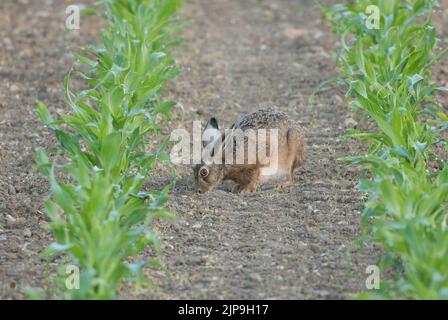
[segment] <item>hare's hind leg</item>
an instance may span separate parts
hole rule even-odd
[[[287,138],[288,151],[287,160],[287,168],[288,176],[287,180],[277,185],[277,189],[281,189],[293,186],[294,184],[294,170],[302,164],[304,156],[303,134],[299,129],[293,128],[288,129]]]
[[[282,189],[290,187],[294,185],[294,173],[293,175],[294,170],[294,166],[290,165],[288,168],[288,175],[287,180],[282,182],[277,185],[277,189],[281,190]]]

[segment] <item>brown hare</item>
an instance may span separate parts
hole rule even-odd
[[[276,188],[284,188],[294,185],[294,170],[303,163],[305,142],[304,131],[300,125],[291,119],[283,112],[260,110],[244,116],[229,129],[222,133],[215,118],[209,120],[204,130],[209,132],[210,142],[203,142],[203,148],[212,146],[211,157],[218,150],[220,154],[216,155],[220,161],[216,161],[207,164],[203,159],[202,164],[194,166],[196,192],[203,193],[209,191],[222,181],[231,180],[237,183],[231,192],[255,192],[260,183],[286,175],[287,180],[279,184]],[[235,161],[238,148],[237,142],[241,142],[244,154],[241,162]],[[247,132],[264,132],[265,138],[260,140],[260,135],[251,135]],[[243,136],[243,140],[239,140],[236,132]],[[250,142],[254,142],[255,148],[250,149]],[[250,156],[256,154],[255,160],[250,161]],[[261,160],[260,153],[267,156]]]

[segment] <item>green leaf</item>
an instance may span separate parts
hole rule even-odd
[[[121,132],[113,132],[106,137],[102,145],[101,152],[101,160],[104,170],[109,171],[117,164],[120,158],[121,140]]]
[[[91,7],[89,8],[83,8],[80,12],[81,16],[93,16],[97,14],[97,12],[95,8],[91,8]]]
[[[163,114],[168,115],[171,110],[176,104],[176,102],[174,101],[167,101],[157,104],[157,105],[154,109],[154,114],[158,114],[159,113]]]
[[[77,53],[74,54],[74,55],[78,61],[93,68],[97,66],[97,62],[93,61],[90,59],[84,56]]]
[[[352,90],[354,90],[357,94],[366,99],[368,99],[367,92],[365,84],[362,81],[358,80],[354,80],[356,81],[352,81],[350,85],[351,85]]]
[[[48,157],[45,151],[41,148],[37,148],[35,152],[35,157],[38,168],[39,171],[45,176],[49,176],[52,165],[49,163]]]
[[[68,152],[73,155],[81,154],[82,152],[79,145],[79,138],[80,137],[71,135],[60,130],[55,130],[55,134],[57,139],[60,144],[60,146]]]
[[[40,101],[37,101],[36,106],[36,111],[39,117],[44,124],[52,129],[54,129],[57,127],[53,126],[54,121],[50,114],[49,110],[48,109],[44,103]]]

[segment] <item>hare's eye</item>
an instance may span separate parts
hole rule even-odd
[[[202,168],[201,168],[199,172],[200,176],[204,178],[208,176],[209,172],[210,171],[206,168],[204,167]]]

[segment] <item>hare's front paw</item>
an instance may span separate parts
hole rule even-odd
[[[232,190],[233,193],[252,192],[256,192],[258,184],[251,184],[245,185],[237,184],[237,186],[236,184]]]
[[[286,188],[290,187],[294,185],[294,181],[288,180],[280,183],[276,186],[277,190],[282,190]]]

